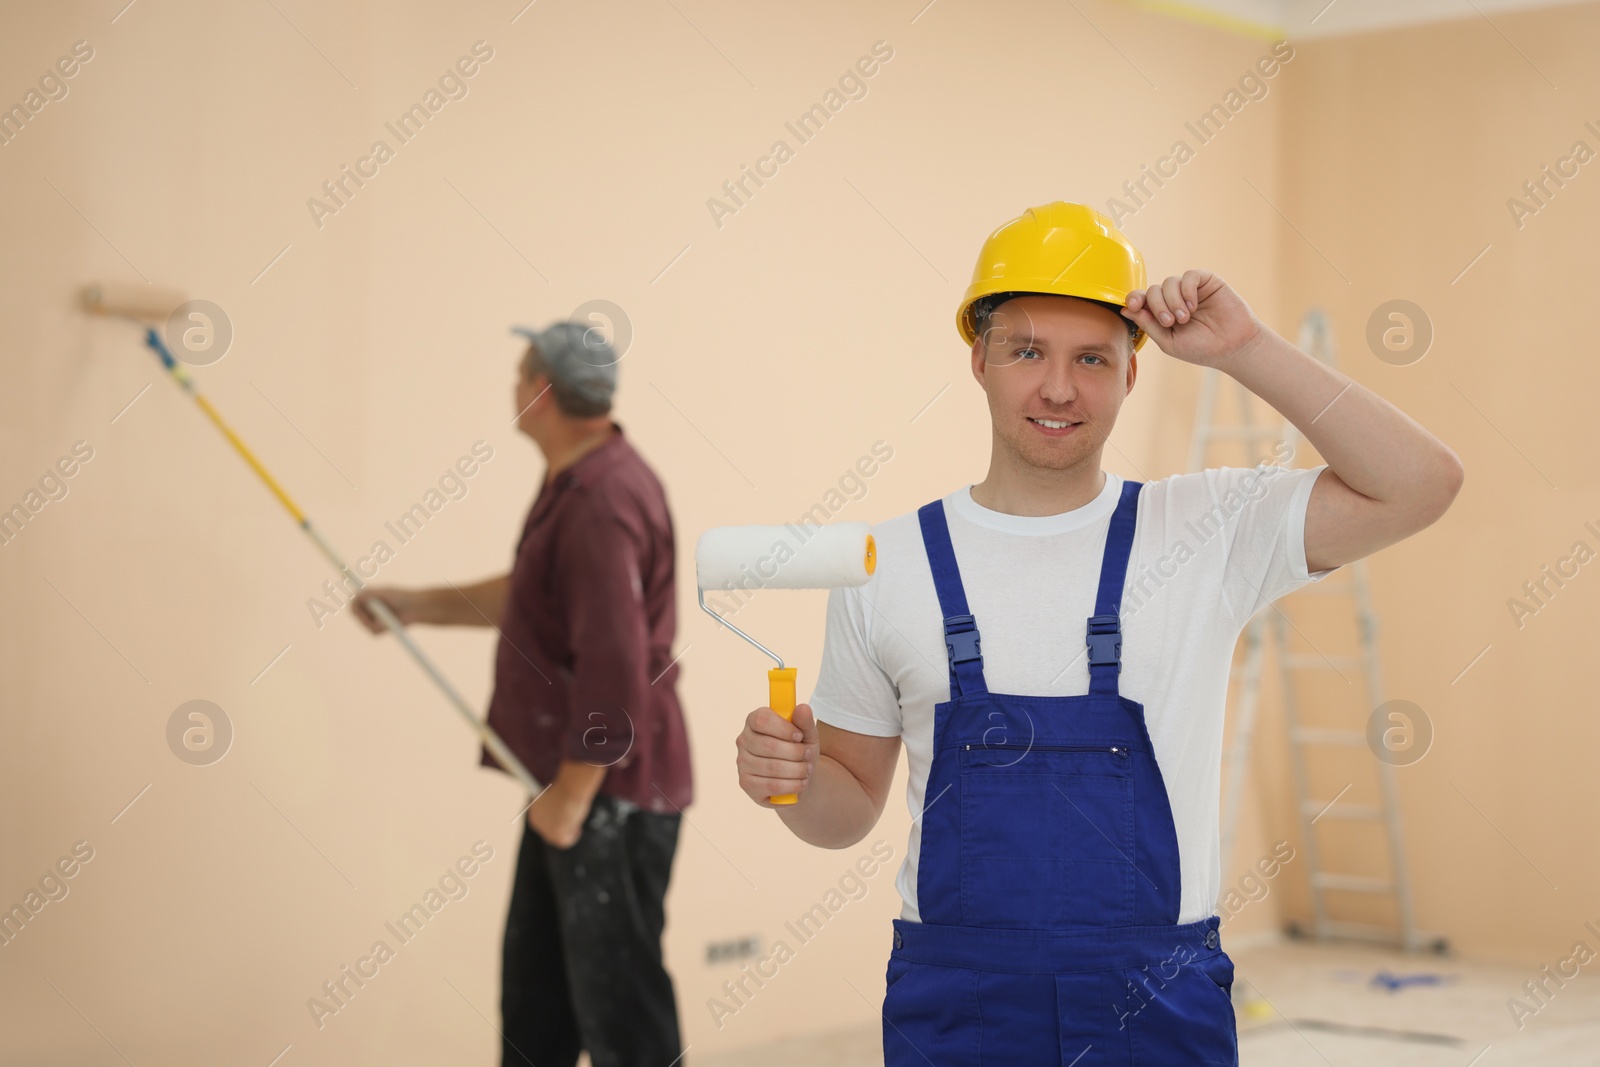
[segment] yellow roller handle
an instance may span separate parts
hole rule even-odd
[[[196,403],[233,446],[239,454],[298,523],[305,524],[307,517],[281,486],[266,469],[243,441],[225,421],[207,399],[197,391],[191,389],[191,394]]]
[[[769,686],[769,706],[786,720],[791,720],[796,704],[796,680],[797,668],[773,668],[768,670]],[[772,804],[787,805],[797,803],[797,794],[770,795],[768,799]]]

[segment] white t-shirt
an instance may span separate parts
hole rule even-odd
[[[1224,712],[1234,645],[1251,616],[1271,601],[1333,572],[1307,573],[1303,534],[1309,495],[1322,468],[1294,469],[1263,465],[1253,468],[1214,468],[1146,483],[1140,492],[1135,533],[1122,600],[1122,695],[1141,704],[1175,821],[1182,883],[1179,923],[1213,916],[1220,887],[1219,803]],[[1098,497],[1073,511],[1030,518],[992,511],[973,502],[968,485],[943,498],[950,535],[969,606],[981,634],[982,668],[990,692],[1045,696],[1081,695],[1089,691],[1085,622],[1093,612],[1105,539],[1124,479],[1108,472]],[[878,558],[875,574],[863,586],[834,588],[829,593],[824,652],[810,704],[818,720],[854,733],[902,737],[909,763],[908,806],[914,820],[896,883],[904,902],[901,918],[920,922],[916,897],[922,809],[931,760],[934,705],[951,697],[940,607],[915,510],[873,526]]]

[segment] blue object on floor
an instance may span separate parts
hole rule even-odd
[[[1370,984],[1383,987],[1393,992],[1409,986],[1432,985],[1442,985],[1452,980],[1451,976],[1429,973],[1421,973],[1409,975],[1395,975],[1383,969],[1372,976]]]

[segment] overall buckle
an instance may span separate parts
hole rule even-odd
[[[974,616],[967,614],[948,617],[944,621],[944,630],[949,660],[952,665],[958,663],[981,659],[980,644],[980,634],[976,628]]]
[[[1090,667],[1116,665],[1120,674],[1120,649],[1121,645],[1120,618],[1115,614],[1091,616],[1088,620],[1086,642],[1089,652],[1089,663]]]

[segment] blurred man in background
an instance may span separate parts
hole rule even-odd
[[[354,598],[359,619],[375,633],[384,629],[365,604],[382,598],[404,624],[495,626],[500,632],[488,723],[545,787],[528,809],[505,931],[502,980],[503,1064],[572,1067],[585,1049],[594,1067],[683,1067],[675,996],[660,950],[665,898],[683,810],[692,800],[692,777],[671,652],[675,631],[674,531],[663,487],[611,417],[619,356],[595,329],[560,321],[541,331],[513,329],[528,340],[515,389],[516,426],[536,443],[547,461],[545,477],[525,523],[510,573],[471,585],[421,589],[369,588]]]

